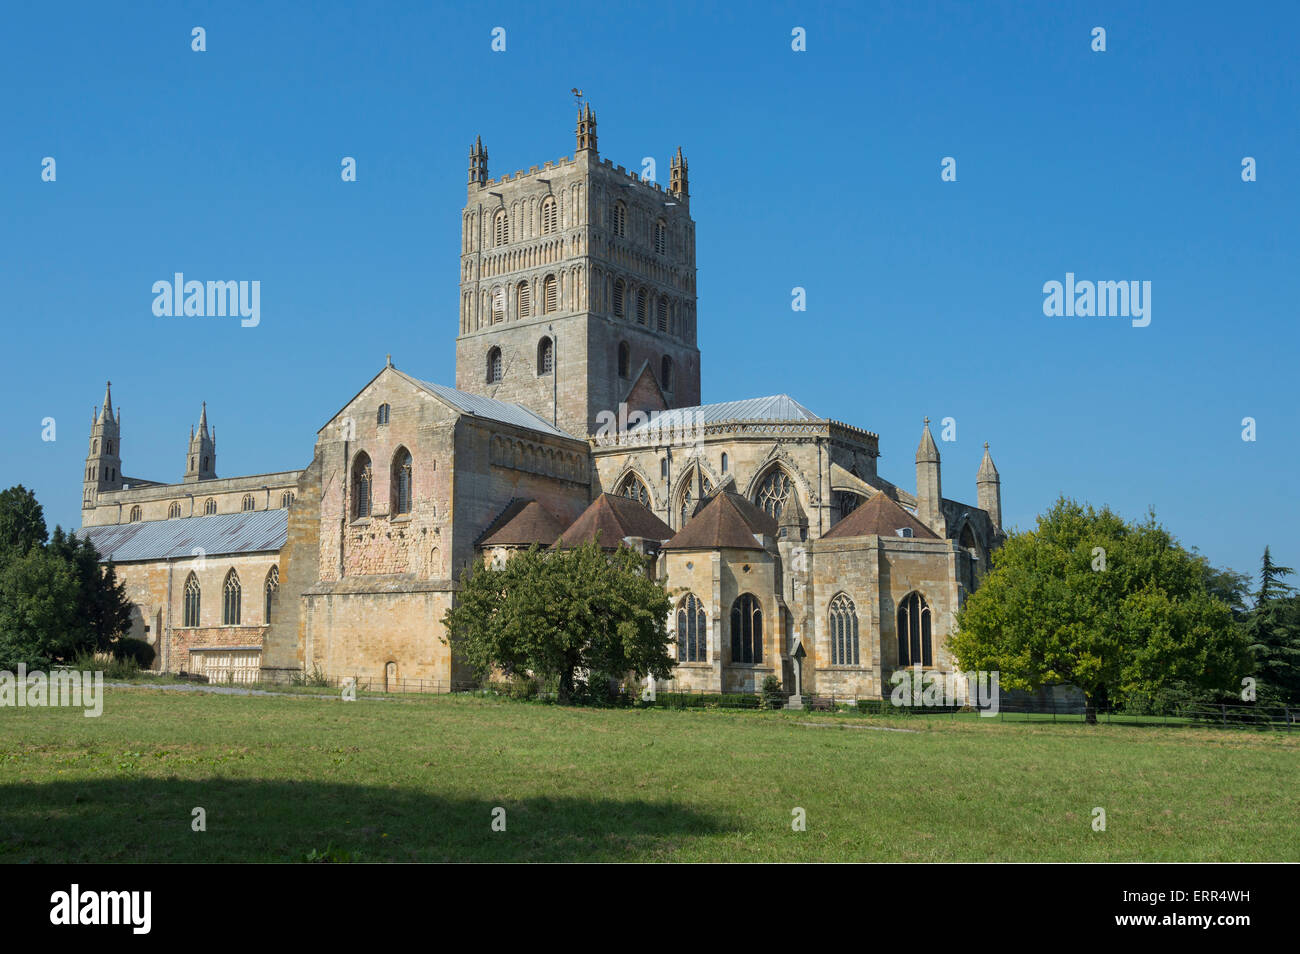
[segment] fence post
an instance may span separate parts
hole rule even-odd
[[[1226,727],[1226,704],[1221,704],[1221,721],[1222,725]]]

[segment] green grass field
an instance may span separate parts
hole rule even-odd
[[[79,709],[0,709],[0,859],[11,862],[298,861],[321,856],[358,861],[777,861],[1067,861],[1300,861],[1300,736],[1242,730],[1101,726],[949,718],[875,719],[810,713],[577,709],[473,697],[374,697],[344,703],[334,695],[232,696],[142,688],[109,689],[102,718],[84,718]],[[206,809],[207,832],[191,831],[193,808]],[[1092,830],[1093,808],[1106,809],[1106,832]],[[506,831],[491,831],[492,811],[506,809]],[[795,807],[806,810],[807,831],[791,830]]]

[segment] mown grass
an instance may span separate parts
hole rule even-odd
[[[86,719],[78,709],[0,709],[0,860],[13,862],[358,860],[909,861],[1179,861],[1300,860],[1300,740],[1281,733],[937,718],[885,719],[789,712],[563,708],[475,697],[364,696],[354,703],[320,695],[237,696],[143,688],[108,688],[102,718]],[[191,831],[192,809],[205,809],[207,831]],[[806,811],[807,831],[791,830],[794,808]],[[506,831],[490,828],[496,807],[505,808]],[[1106,810],[1106,831],[1091,828],[1096,807]]]

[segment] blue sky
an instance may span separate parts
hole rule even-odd
[[[76,526],[90,412],[109,377],[124,411],[123,470],[134,477],[179,481],[188,429],[207,400],[223,476],[297,468],[310,462],[315,430],[392,356],[404,371],[453,384],[459,230],[469,143],[482,134],[494,176],[573,153],[574,85],[598,111],[601,154],[631,168],[653,155],[666,182],[668,156],[680,144],[690,161],[705,402],[786,391],[818,412],[880,433],[883,475],[911,489],[921,417],[957,419],[957,442],[941,443],[945,495],[970,501],[985,439],[1002,474],[1005,524],[1024,528],[1062,492],[1140,518],[1150,506],[1178,537],[1220,564],[1253,573],[1266,543],[1282,563],[1300,564],[1295,500],[1298,261],[1296,4],[1069,3],[783,5],[611,4],[222,3],[13,5],[0,40],[0,269],[6,313],[0,487],[22,482],[36,491],[51,523]],[[262,321],[155,318],[151,285],[179,270],[194,278],[260,280]],[[1042,284],[1070,272],[1082,279],[1151,281],[1153,321],[1044,317]],[[341,157],[357,158],[358,182],[340,181]],[[940,160],[957,159],[957,182],[940,182]],[[791,311],[792,287],[807,288],[808,311]],[[1242,157],[1256,158],[1258,181],[1241,181]],[[192,27],[206,29],[207,52],[190,50]],[[1107,52],[1090,50],[1094,26],[1107,29]],[[56,158],[57,181],[40,181],[44,156]],[[791,51],[793,27],[807,30],[807,52]],[[44,417],[57,419],[57,441],[40,440]],[[489,49],[495,26],[506,28],[506,52]],[[1257,441],[1240,439],[1245,416],[1257,419]]]

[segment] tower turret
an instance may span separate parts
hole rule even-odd
[[[669,192],[683,198],[689,198],[688,171],[688,164],[679,145],[675,155],[670,159],[670,179]]]
[[[985,442],[983,455],[976,478],[978,506],[987,512],[995,528],[1001,530],[1002,526],[1001,515],[1000,476],[991,458],[988,442]]]
[[[488,170],[488,154],[481,141],[481,136],[476,136],[476,142],[471,148],[469,156],[469,186],[484,186],[489,177]]]
[[[942,499],[940,465],[940,455],[929,428],[929,418],[925,417],[923,427],[923,434],[916,453],[917,517],[941,537],[947,537],[946,522],[942,513]]]
[[[576,135],[577,140],[576,149],[580,152],[588,150],[594,154],[598,153],[597,144],[597,124],[595,115],[591,108],[589,102],[579,111]]]
[[[187,465],[183,482],[194,482],[216,478],[215,461],[216,456],[215,443],[215,428],[210,435],[206,414],[206,402],[203,402],[200,420],[197,429],[192,428],[187,453]]]
[[[83,482],[83,510],[95,506],[97,495],[102,492],[120,489],[122,485],[120,462],[120,411],[115,415],[111,401],[111,382],[107,382],[102,407],[92,414],[92,424]]]

